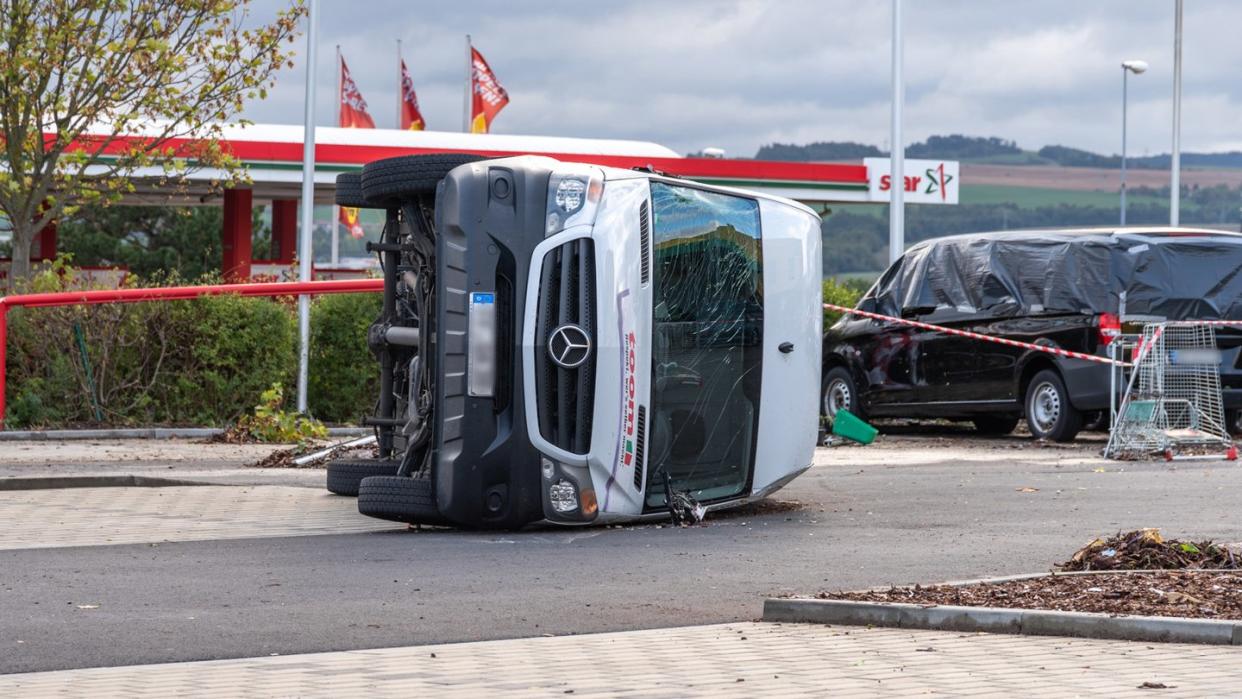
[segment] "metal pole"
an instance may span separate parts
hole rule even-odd
[[[473,64],[471,46],[471,38],[468,33],[465,37],[466,60],[465,93],[463,107],[463,131],[467,133],[471,132],[470,114],[472,101],[473,83]]]
[[[902,120],[904,93],[902,70],[903,59],[902,50],[902,0],[893,0],[892,7],[892,100],[890,153],[890,212],[889,257],[890,263],[895,262],[904,252],[904,144],[902,132]]]
[[[317,52],[318,20],[317,0],[309,0],[309,25],[307,34],[306,78],[304,100],[304,131],[303,168],[301,194],[301,228],[299,240],[299,281],[310,281],[313,255],[314,178],[315,138],[315,85]],[[309,373],[310,311],[310,296],[303,294],[298,298],[299,326],[299,361],[297,403],[297,411],[307,412],[307,393]]]
[[[1180,215],[1180,139],[1182,68],[1183,0],[1175,0],[1174,74],[1173,121],[1170,198],[1170,225],[1175,226],[1179,225]]]
[[[403,105],[403,84],[402,67],[403,59],[402,52],[401,41],[398,37],[396,41],[397,47],[397,56],[398,60],[397,69],[397,116],[395,129],[402,129]]]
[[[1123,65],[1123,95],[1121,159],[1120,174],[1120,226],[1126,226],[1126,163],[1127,131],[1127,91],[1129,70]]]
[[[340,207],[334,204],[332,208],[332,215],[330,245],[330,265],[335,268],[339,263],[339,249]],[[343,86],[344,66],[339,44],[336,47],[336,80],[338,88],[335,109],[337,116],[336,121],[336,127],[342,127],[341,118],[341,109],[343,97]]]

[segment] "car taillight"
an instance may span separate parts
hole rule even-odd
[[[1121,323],[1120,318],[1116,315],[1108,313],[1103,313],[1098,316],[1098,323],[1099,341],[1106,346],[1110,344],[1118,338],[1121,334]]]

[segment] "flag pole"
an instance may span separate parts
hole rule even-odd
[[[399,129],[403,128],[402,124],[404,95],[403,92],[404,87],[403,83],[402,66],[403,68],[402,43],[400,38],[396,39],[397,49],[398,67],[397,75],[398,79],[397,102],[397,113],[396,128]]]
[[[902,132],[904,92],[903,71],[902,0],[892,0],[892,85],[890,156],[890,210],[889,259],[890,264],[900,258],[904,251],[904,142]]]
[[[1183,0],[1175,0],[1174,61],[1173,129],[1172,140],[1170,196],[1170,226],[1177,226],[1180,222],[1180,156],[1181,152],[1180,139],[1182,82],[1182,60]]]
[[[333,267],[338,266],[339,256],[339,230],[340,208],[334,204],[332,210],[333,215],[330,242],[330,260]],[[336,75],[338,87],[335,107],[337,115],[336,126],[341,127],[341,108],[343,97],[343,79],[344,75],[343,60],[339,44],[336,44]]]
[[[318,13],[316,0],[310,0],[308,11],[306,74],[304,97],[304,126],[303,165],[301,189],[301,227],[298,250],[300,281],[309,281],[311,276],[314,208],[315,100],[316,47],[318,36]],[[297,396],[297,410],[302,413],[308,412],[309,349],[310,327],[309,317],[310,296],[300,295],[298,299],[299,353]]]
[[[473,64],[471,46],[471,38],[468,33],[465,38],[466,75],[465,92],[465,96],[463,106],[463,131],[467,133],[471,132],[470,119],[470,113],[472,100],[473,84]]]

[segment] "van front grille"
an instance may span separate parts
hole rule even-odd
[[[595,321],[595,279],[593,245],[591,239],[577,239],[562,245],[544,255],[538,297],[535,345],[536,402],[540,432],[545,440],[576,455],[589,452],[592,428],[597,341]],[[566,338],[572,342],[573,347],[567,349]]]

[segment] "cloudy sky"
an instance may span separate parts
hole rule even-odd
[[[335,115],[334,48],[338,43],[379,127],[392,127],[397,117],[396,39],[401,39],[429,129],[461,130],[465,68],[464,35],[470,33],[512,99],[494,124],[493,132],[654,140],[683,152],[716,145],[737,156],[750,156],[764,143],[853,140],[887,147],[889,127],[891,3],[884,0],[634,0],[605,3],[588,1],[414,0],[322,0],[317,72],[319,124],[330,126]],[[999,2],[988,0],[906,0],[907,139],[913,143],[931,134],[959,133],[1012,139],[1028,150],[1055,143],[1115,154],[1120,148],[1121,61],[1135,57],[1150,62],[1151,70],[1130,80],[1130,154],[1168,153],[1171,135],[1173,0],[1054,0]],[[1182,136],[1184,150],[1242,150],[1242,4],[1233,0],[1186,1]],[[301,123],[305,39],[298,44],[295,68],[283,72],[268,100],[250,105],[245,116],[259,123]],[[280,0],[255,0],[254,22],[281,6]]]

